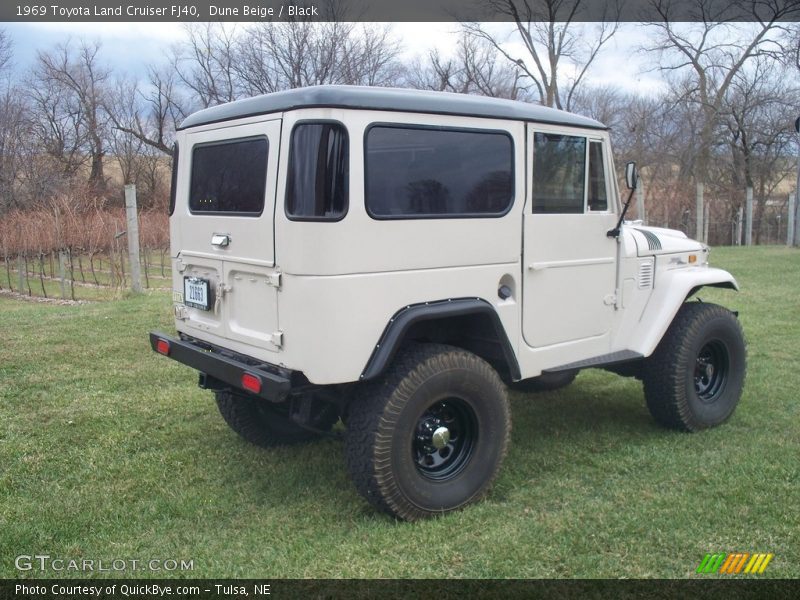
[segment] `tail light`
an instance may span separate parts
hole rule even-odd
[[[262,383],[260,377],[249,373],[244,373],[241,378],[241,382],[242,386],[245,390],[249,391],[255,394],[259,394],[261,390]]]

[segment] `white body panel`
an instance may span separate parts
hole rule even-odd
[[[619,209],[607,132],[540,125],[513,120],[335,108],[308,108],[192,128],[179,134],[180,156],[176,209],[170,221],[174,262],[174,290],[181,291],[185,274],[207,278],[221,287],[215,310],[203,311],[177,304],[176,327],[180,332],[255,358],[301,372],[315,385],[357,382],[392,315],[409,305],[455,298],[480,298],[495,307],[525,379],[545,370],[623,349],[647,355],[652,352],[687,293],[696,285],[733,281],[727,273],[705,267],[666,269],[668,256],[642,251],[642,242],[628,231],[618,241],[605,235],[615,225]],[[509,211],[501,217],[375,220],[364,206],[364,134],[375,122],[502,131],[512,137],[514,149],[514,200]],[[349,138],[349,206],[345,218],[334,222],[292,221],[283,210],[292,126],[302,120],[335,120],[346,127]],[[581,135],[604,143],[608,211],[569,215],[533,215],[530,208],[531,134],[535,129]],[[256,134],[269,138],[266,203],[259,217],[192,215],[187,206],[191,154],[193,145]],[[214,233],[230,234],[231,246],[223,249],[209,245]],[[508,285],[513,294],[503,301],[497,296],[500,284]]]

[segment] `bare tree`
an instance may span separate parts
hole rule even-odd
[[[75,50],[69,42],[57,46],[51,51],[38,53],[35,77],[39,85],[44,87],[44,95],[40,94],[40,103],[45,104],[55,102],[54,96],[58,96],[70,105],[68,109],[74,118],[73,124],[78,133],[78,137],[85,141],[85,150],[89,157],[90,168],[89,183],[97,189],[102,190],[106,185],[103,162],[105,151],[104,146],[107,127],[107,119],[104,109],[104,96],[110,71],[99,63],[100,44],[83,42]]]
[[[399,42],[394,39],[389,28],[371,24],[360,24],[336,21],[326,22],[295,21],[284,23],[258,23],[246,29],[240,37],[236,46],[235,72],[240,93],[247,96],[312,85],[329,84],[373,85],[384,86],[397,84],[402,70],[398,57],[400,49]]]
[[[2,75],[7,68],[11,65],[13,55],[12,46],[12,42],[6,31],[4,29],[0,29],[0,75]]]
[[[752,69],[742,70],[732,81],[731,90],[721,110],[725,128],[729,134],[727,138],[730,155],[729,165],[730,175],[726,178],[731,184],[731,215],[742,205],[742,190],[746,187],[753,189],[755,205],[754,223],[755,243],[760,244],[767,202],[783,180],[791,175],[792,165],[785,158],[791,154],[791,147],[794,136],[790,126],[800,106],[796,99],[800,90],[797,86],[790,86],[778,62],[766,57],[759,57]]]
[[[340,69],[342,82],[361,85],[386,87],[397,85],[403,75],[404,69],[399,57],[401,49],[400,42],[395,38],[390,25],[366,24],[361,24],[345,41]]]
[[[634,98],[624,92],[614,85],[605,85],[601,86],[583,86],[573,94],[571,111],[588,116],[601,122],[610,127],[612,131],[618,131],[624,120],[630,105],[634,102]]]
[[[757,0],[737,4],[737,10],[748,3],[754,12],[758,9],[770,11],[767,16],[752,24],[734,24],[726,22],[728,7],[726,3],[713,4],[703,0],[693,0],[701,20],[695,24],[675,24],[673,17],[677,8],[668,0],[659,0],[653,5],[662,20],[649,25],[657,33],[653,44],[646,49],[657,54],[662,71],[674,73],[689,73],[686,100],[695,106],[700,125],[695,140],[695,151],[692,171],[696,187],[696,238],[704,239],[704,188],[709,179],[709,171],[714,134],[721,110],[735,77],[751,60],[760,56],[774,56],[781,49],[773,35],[781,27],[780,20],[786,16],[786,8],[779,3],[763,3]]]
[[[456,54],[448,58],[443,57],[437,49],[431,50],[424,62],[417,59],[408,73],[407,84],[412,88],[456,92],[517,99],[524,95],[526,89],[521,86],[521,71],[505,59],[494,46],[485,39],[462,32],[456,48]]]
[[[10,82],[0,84],[4,89],[0,90],[0,214],[12,208],[16,208],[18,204],[15,193],[15,185],[22,155],[21,148],[25,133],[25,113],[23,101],[19,92]],[[11,41],[4,30],[0,29],[0,77],[4,75],[10,64],[13,56]]]
[[[38,157],[35,152],[31,154],[32,164],[39,168],[45,167],[44,162],[50,163],[48,168],[42,169],[46,172],[60,171],[62,176],[68,178],[74,176],[86,162],[86,154],[82,151],[87,142],[85,129],[83,125],[83,112],[80,103],[76,102],[72,95],[65,94],[56,82],[37,73],[27,84],[27,99],[30,109],[28,118],[31,135],[31,144],[39,148]],[[46,177],[39,177],[43,184]]]
[[[333,19],[341,16],[334,3],[331,21],[294,20],[285,22],[261,22],[239,29],[218,24],[187,25],[188,40],[177,48],[173,62],[174,71],[182,85],[201,108],[245,97],[299,87],[324,84],[396,85],[403,70],[399,58],[400,46],[388,26],[349,22]]]
[[[186,105],[186,101],[178,88],[175,78],[175,72],[170,69],[151,66],[148,70],[148,80],[144,86],[122,80],[116,82],[116,92],[106,102],[105,108],[116,130],[129,135],[164,154],[171,156],[174,133],[179,123],[190,112]]]
[[[188,40],[177,47],[173,57],[172,66],[181,82],[197,100],[201,109],[234,100],[238,97],[235,79],[234,64],[237,59],[235,52],[236,29],[221,23],[203,23],[184,25]]]
[[[17,185],[22,166],[24,154],[24,147],[27,136],[26,117],[26,109],[23,97],[19,89],[9,86],[0,97],[0,214],[10,209],[21,207],[17,193]]]
[[[582,13],[588,6],[587,0],[482,0],[488,11],[508,17],[514,24],[513,37],[524,45],[525,53],[518,54],[507,48],[508,37],[503,38],[491,32],[482,23],[466,23],[463,28],[471,35],[487,40],[511,63],[520,69],[530,81],[537,94],[539,102],[545,105],[570,110],[573,97],[583,82],[589,69],[603,47],[617,31],[618,7],[612,3],[607,4],[603,20],[591,26],[585,23],[579,24]]]

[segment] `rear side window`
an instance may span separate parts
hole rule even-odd
[[[265,138],[249,138],[195,146],[192,155],[191,182],[189,204],[191,211],[197,213],[232,213],[248,215],[259,215],[264,207],[265,196],[268,143]]]
[[[171,180],[169,206],[169,214],[170,216],[174,213],[176,198],[176,192],[179,158],[179,147],[177,141],[173,146]]]
[[[533,213],[583,213],[585,192],[586,138],[582,137],[541,133],[534,133],[534,157],[532,194]]]
[[[370,128],[366,135],[366,206],[370,215],[379,219],[406,218],[482,217],[501,216],[509,210],[513,200],[513,143],[511,137],[503,132],[377,125]]]
[[[292,132],[287,182],[286,213],[291,220],[339,220],[346,214],[348,205],[349,148],[347,131],[341,124],[330,122],[307,122],[296,125]]]

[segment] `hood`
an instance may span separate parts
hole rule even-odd
[[[632,224],[628,224],[625,228],[626,233],[631,236],[636,243],[638,256],[645,256],[702,251],[706,248],[702,243],[687,237],[683,232],[676,230]]]

